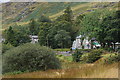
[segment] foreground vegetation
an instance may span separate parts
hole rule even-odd
[[[57,69],[58,67],[55,69],[54,67],[54,71],[51,65],[53,65],[54,64],[47,65],[48,69],[47,68],[44,72],[43,69],[41,72],[41,68],[36,65],[35,66],[32,64],[31,63],[31,67],[32,65],[38,69],[31,72],[30,71],[31,70],[29,67],[28,69],[26,64],[22,65],[24,66],[25,65],[26,67],[26,70],[25,71],[21,71],[19,70],[23,70],[22,67],[18,69],[15,71],[8,72],[3,75],[3,78],[118,78],[118,64],[120,60],[120,58],[118,54],[116,53],[111,53],[107,51],[105,51],[101,49],[95,49],[97,50],[92,49],[94,50],[75,50],[77,51],[73,54],[75,55],[68,56],[65,56],[61,54],[56,55],[56,59],[57,57],[61,63],[61,69]],[[18,65],[22,63],[22,60],[27,59],[23,57],[25,56],[21,56],[21,58],[20,60],[19,58],[19,63]],[[31,62],[33,62],[35,61],[31,59],[36,59],[35,58],[35,56],[33,57],[34,56],[30,57]],[[52,57],[53,63],[57,66],[56,64],[60,63],[55,61],[54,61]],[[51,60],[49,58],[49,61],[42,64],[44,65],[49,64],[47,63]],[[44,46],[44,48],[43,52],[47,52]],[[36,48],[32,43],[33,48],[37,49],[39,48]],[[10,58],[6,52],[7,58]],[[31,52],[35,55],[37,53],[35,52]],[[47,60],[48,60],[48,57],[43,58]],[[7,65],[6,63],[7,69],[9,64],[7,63]],[[14,55],[11,59],[14,60]],[[13,66],[12,66],[13,69],[17,67]],[[79,51],[83,53],[81,54],[79,54],[78,53],[80,52]],[[47,55],[47,53],[44,53],[44,55]],[[44,70],[45,66],[42,67]],[[9,50],[8,50],[10,52],[14,52]],[[92,55],[87,55],[87,54],[91,54]],[[28,52],[30,51],[32,50],[28,50]],[[29,52],[28,57],[30,54]],[[26,47],[28,45],[27,43]],[[20,54],[23,55],[23,54],[24,53]],[[27,58],[28,60],[30,59],[28,58]],[[75,54],[77,54],[77,57],[76,55]],[[87,56],[89,57],[84,57]],[[14,61],[13,64],[15,63]],[[20,48],[19,46],[18,48]],[[100,52],[100,56],[99,54]],[[20,57],[19,55],[18,57]],[[42,60],[38,60],[40,61]],[[37,62],[34,63],[37,63],[38,61]],[[16,51],[16,48],[15,49]],[[42,51],[42,48],[41,49]],[[80,56],[79,55],[82,55]],[[37,59],[37,56],[36,57]]]
[[[61,66],[59,61],[56,57],[55,54],[52,49],[51,49],[47,47],[43,47],[38,44],[34,44],[28,43],[29,44],[25,44],[21,46],[16,47],[7,51],[3,54],[3,71],[2,69],[3,74],[13,72],[26,72],[26,71],[28,72],[40,70],[45,70],[43,71],[50,69],[59,69]]]
[[[106,65],[92,64],[88,64],[72,63],[63,63],[63,69],[55,70],[39,71],[29,73],[25,73],[12,75],[8,75],[2,76],[5,78],[118,78],[118,64],[116,63],[110,65]]]

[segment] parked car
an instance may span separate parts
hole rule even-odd
[[[94,50],[96,48],[100,48],[101,46],[96,40],[95,42],[94,40],[93,45]]]

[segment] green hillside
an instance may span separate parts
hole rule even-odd
[[[74,18],[78,15],[88,13],[94,11],[96,9],[117,9],[118,6],[117,3],[109,2],[104,3],[102,2],[103,3],[97,2],[92,3],[82,2],[55,2],[36,2],[28,3],[30,2],[24,3],[10,2],[12,3],[4,3],[2,4],[3,8],[3,28],[6,28],[12,25],[17,24],[19,25],[23,25],[28,23],[30,19],[35,18],[35,19],[39,18],[42,14],[46,14],[45,15],[50,17],[53,20],[62,14],[64,9],[68,6],[71,6],[72,10],[73,10]]]

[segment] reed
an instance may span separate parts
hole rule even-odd
[[[14,75],[6,75],[2,77],[6,78],[118,78],[118,63],[116,63],[109,65],[92,64],[86,64],[74,63],[70,62],[72,63],[63,63],[63,69],[54,70],[40,71],[33,72],[29,73],[18,74]]]

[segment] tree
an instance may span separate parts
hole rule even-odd
[[[82,15],[77,16],[71,28],[71,33],[72,41],[74,41],[76,37],[77,35],[78,37],[79,32],[81,29],[81,24],[85,15],[82,14]]]
[[[64,11],[63,15],[62,15],[55,20],[59,21],[67,21],[71,23],[72,23],[73,18],[73,14],[70,6],[66,7],[66,9]]]
[[[4,68],[2,72],[4,73],[13,72],[19,71],[24,72],[29,71],[29,72],[41,70],[56,69],[57,69],[61,68],[61,64],[58,59],[57,57],[56,59],[55,52],[53,50],[47,47],[40,46],[39,44],[34,44],[28,43],[23,45],[22,45],[9,50],[9,51],[6,52],[3,56],[3,66]]]
[[[71,31],[71,27],[72,27],[70,22],[64,21],[56,21],[53,25],[56,30],[67,30],[65,31],[70,32]]]
[[[30,38],[28,34],[24,33],[21,31],[16,31],[14,41],[15,39],[15,43],[14,46],[18,46],[25,43],[31,42]]]
[[[79,62],[81,57],[82,57],[83,53],[80,51],[76,49],[74,54],[72,55],[74,63],[75,62]]]
[[[50,18],[44,15],[41,15],[39,19],[38,18],[38,22],[51,22],[51,20],[49,19]]]
[[[5,30],[5,44],[11,44],[13,46],[18,46],[24,43],[30,42],[30,38],[28,34],[26,33],[25,32],[25,31],[18,29],[16,29],[16,30],[11,27],[10,26],[8,30]]]
[[[65,31],[69,32],[69,34],[71,38],[71,42],[74,41],[75,38],[78,31],[79,31],[78,26],[76,27],[74,24],[73,17],[73,13],[70,6],[66,7],[66,8],[63,13],[63,15],[59,16],[56,20],[54,26],[56,26],[57,30],[59,29],[60,30],[67,30]]]
[[[9,43],[12,45],[14,45],[14,41],[15,33],[12,28],[11,25],[8,30],[5,30],[5,42],[6,44]]]
[[[36,21],[33,19],[31,19],[29,25],[30,36],[31,35],[37,35],[38,33],[38,27]]]
[[[71,40],[71,36],[70,38],[69,33],[64,30],[59,30],[61,31],[58,31],[54,38],[55,38],[56,42],[57,41],[60,48],[70,47],[69,44],[70,46]]]
[[[50,30],[49,28],[49,34],[47,36],[49,44],[49,47],[54,48],[52,49],[58,48],[58,45],[56,45],[57,43],[54,38],[54,37],[57,33],[58,30],[56,28],[52,23]]]
[[[119,30],[119,25],[118,23],[119,19],[115,17],[115,11],[103,10],[96,10],[96,11],[89,14],[86,14],[84,18],[83,19],[82,23],[81,24],[82,26],[80,32],[81,33],[90,37],[90,38],[94,37],[101,43],[104,48],[107,42],[108,46],[109,47],[111,46],[109,46],[112,42],[114,43],[119,41],[118,36],[120,31]]]
[[[49,46],[48,37],[50,27],[51,29],[51,24],[47,22],[41,24],[39,34],[38,33],[39,41],[40,45]]]
[[[7,44],[2,43],[2,53],[3,55],[6,51],[12,49],[10,48],[15,48],[10,44],[9,43]]]
[[[41,24],[40,28],[39,37],[39,41],[40,45],[48,46],[52,48],[59,48],[60,47],[60,43],[58,46],[57,44],[59,43],[56,39],[55,41],[55,35],[59,34],[58,33],[58,31],[63,30],[64,30],[69,33],[70,31],[71,33],[71,23],[66,21],[55,21],[54,23],[42,22],[41,22],[40,26]],[[68,47],[69,46],[70,48],[71,44],[67,45],[69,44],[65,44],[64,47]],[[67,35],[70,36],[70,34]]]
[[[70,6],[68,6],[64,11],[63,18],[65,21],[72,22],[73,16],[73,14]]]
[[[120,32],[120,26],[119,21],[120,23],[119,15],[117,14],[120,14],[119,11],[116,11],[114,14],[109,16],[104,19],[103,27],[104,26],[105,27],[106,25],[105,32],[106,30],[106,35],[105,39],[108,44],[108,48],[111,44],[112,42],[114,44],[113,47],[115,50],[115,44],[116,42],[120,42],[120,36],[119,38]]]
[[[38,33],[39,38],[39,42],[41,46],[42,45],[45,46],[46,44],[46,35],[44,30],[40,30],[39,35]]]
[[[78,16],[77,16],[75,20],[75,24],[76,26],[80,26],[81,23],[85,15],[83,14]]]

